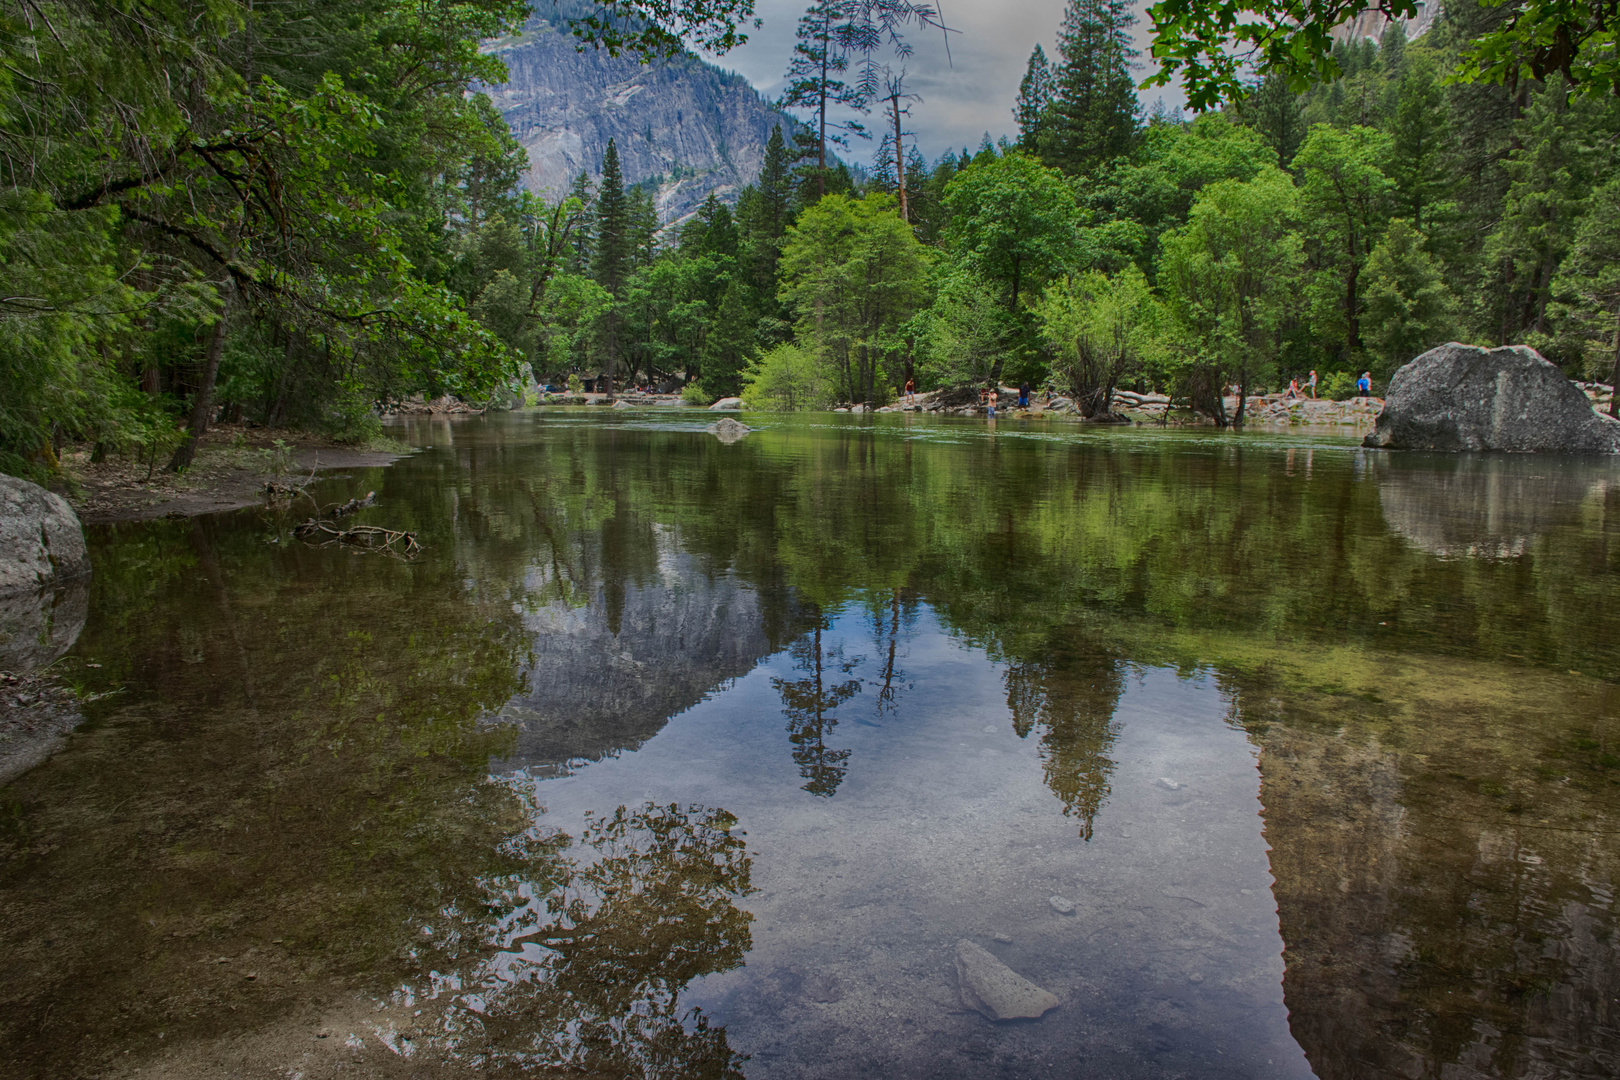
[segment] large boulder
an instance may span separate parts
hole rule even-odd
[[[87,602],[87,577],[90,566],[83,530],[75,513],[64,499],[32,483],[0,474],[0,670],[25,671],[49,663],[71,646],[84,624]]]
[[[708,407],[709,411],[740,411],[743,406],[743,400],[739,397],[726,397],[718,400]]]
[[[1400,368],[1391,380],[1382,414],[1362,445],[1371,448],[1458,451],[1620,453],[1620,421],[1595,413],[1586,395],[1555,366],[1528,347],[1516,346],[1488,350],[1453,342],[1433,349]]]

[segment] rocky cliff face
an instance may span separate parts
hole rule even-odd
[[[741,76],[727,73],[689,54],[652,67],[596,50],[576,51],[574,37],[536,15],[521,34],[491,43],[486,49],[506,62],[511,79],[503,86],[483,88],[499,108],[531,161],[524,185],[538,193],[561,196],[582,171],[598,177],[608,140],[616,140],[626,183],[652,182],[662,222],[672,222],[692,213],[712,192],[731,202],[738,190],[757,179],[771,130],[779,124],[789,139],[796,122],[773,109]]]
[[[1348,42],[1369,38],[1375,41],[1380,40],[1391,20],[1375,6],[1364,9],[1346,23],[1334,28],[1332,35],[1337,41]],[[1441,12],[1441,0],[1419,0],[1416,4],[1416,14],[1412,19],[1400,19],[1408,41],[1414,39],[1427,32]]]

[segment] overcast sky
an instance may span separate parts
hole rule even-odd
[[[985,131],[995,140],[1005,135],[1016,139],[1017,131],[1012,112],[1031,49],[1039,42],[1052,60],[1065,5],[1064,0],[935,0],[949,24],[962,32],[950,35],[950,62],[939,33],[910,33],[915,52],[908,62],[907,88],[924,98],[913,105],[907,129],[915,133],[919,148],[931,162],[948,149],[977,148]],[[781,94],[798,22],[808,0],[757,0],[757,13],[765,25],[751,32],[748,44],[712,61],[745,76],[765,97],[774,100]],[[1178,91],[1139,91],[1145,110],[1162,94],[1168,106],[1177,107],[1184,101]],[[875,150],[874,143],[856,143],[843,157],[868,164]],[[1145,0],[1138,4],[1137,46],[1145,51],[1146,35]],[[1149,73],[1145,66],[1137,73],[1139,81]]]

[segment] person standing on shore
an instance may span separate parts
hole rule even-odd
[[[995,386],[991,385],[987,392],[988,414],[989,419],[995,417],[998,398],[998,392]]]
[[[1357,384],[1358,393],[1363,397],[1371,397],[1371,386],[1370,371],[1364,371],[1358,379]]]
[[[1315,392],[1318,380],[1317,371],[1311,370],[1306,384],[1310,395],[1311,399],[1315,400]]]
[[[1029,409],[1030,388],[1027,382],[1020,384],[1018,400],[1018,407],[1021,409]]]
[[[905,384],[905,396],[906,404],[911,405],[915,405],[915,396],[914,392],[915,386],[913,379],[908,378]]]

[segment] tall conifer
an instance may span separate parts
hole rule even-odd
[[[1139,53],[1131,46],[1130,31],[1136,20],[1127,0],[1069,0],[1059,41],[1061,60],[1052,78],[1052,106],[1041,136],[1041,156],[1049,163],[1071,174],[1084,173],[1128,151],[1136,132],[1138,104],[1131,70]]]
[[[820,0],[807,10],[797,29],[797,40],[787,74],[788,84],[780,103],[783,108],[808,110],[811,114],[810,130],[800,134],[800,159],[814,159],[813,171],[817,197],[825,195],[829,189],[828,143],[847,147],[849,134],[866,137],[863,125],[854,121],[841,121],[829,114],[841,107],[866,112],[867,96],[861,87],[847,84],[841,78],[849,63],[840,36],[848,34],[849,6],[842,0]]]
[[[594,279],[617,300],[621,299],[633,254],[631,208],[625,193],[620,163],[615,141],[611,138],[604,154],[602,179],[596,200],[596,243],[592,269]],[[603,318],[603,341],[605,356],[606,393],[612,397],[614,368],[619,354],[619,314],[610,307]]]
[[[1052,101],[1052,69],[1041,46],[1037,43],[1030,57],[1014,112],[1020,131],[1019,147],[1029,152],[1037,152],[1041,133]]]

